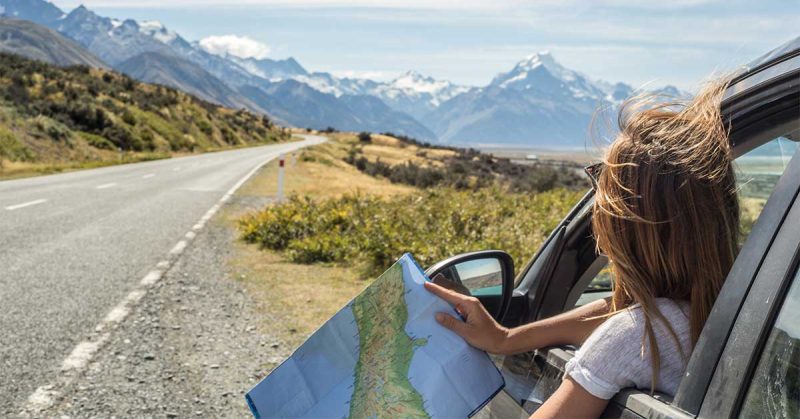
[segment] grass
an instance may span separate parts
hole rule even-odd
[[[230,262],[236,272],[236,279],[245,285],[259,305],[258,309],[263,314],[261,328],[277,338],[290,348],[295,348],[345,304],[360,292],[366,285],[349,268],[320,265],[304,265],[287,262],[284,257],[277,253],[260,251],[258,247],[239,242],[234,245],[236,255]]]
[[[294,194],[316,198],[335,198],[351,193],[362,193],[367,195],[388,196],[405,195],[417,190],[412,187],[392,183],[388,181],[375,178],[362,173],[342,160],[347,153],[349,140],[342,140],[334,137],[333,141],[286,156],[284,192],[286,196]],[[239,194],[254,196],[275,196],[277,192],[278,161],[276,160],[266,165],[264,170],[241,188]],[[408,150],[407,155],[413,155],[413,151]]]

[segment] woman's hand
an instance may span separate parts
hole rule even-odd
[[[507,341],[509,330],[497,323],[481,304],[477,298],[463,295],[430,282],[424,284],[426,289],[454,306],[456,311],[463,317],[464,321],[445,313],[436,313],[436,320],[445,327],[451,330],[463,338],[470,344],[479,349],[498,354],[503,354]]]

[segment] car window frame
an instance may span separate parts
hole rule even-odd
[[[800,257],[800,223],[792,221],[800,219],[800,188],[796,188],[790,207],[781,221],[778,231],[768,249],[736,317],[728,338],[718,361],[699,411],[699,417],[732,417],[738,413],[750,384],[749,378],[754,372],[773,323],[783,304],[785,295],[795,278]],[[787,171],[792,168],[793,180],[800,184],[800,150],[794,156]]]

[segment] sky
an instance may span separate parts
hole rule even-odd
[[[410,69],[460,84],[479,86],[488,84],[496,74],[510,70],[520,59],[546,49],[563,65],[598,80],[628,82],[636,87],[672,84],[689,91],[713,74],[732,70],[800,34],[800,3],[796,0],[732,1],[700,0],[644,1],[624,0],[408,0],[404,1],[326,0],[54,0],[66,12],[82,3],[101,15],[123,19],[158,20],[190,41],[202,41],[207,47],[247,55],[277,59],[294,57],[309,71],[328,71],[337,75],[389,80]]]

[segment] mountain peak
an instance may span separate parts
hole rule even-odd
[[[554,76],[561,77],[566,70],[561,64],[559,64],[548,50],[544,50],[528,56],[517,64],[517,69],[528,71],[539,67],[543,67],[552,73]]]
[[[435,79],[429,76],[424,75],[419,72],[415,70],[408,70],[396,78],[394,82],[403,81],[416,82],[431,83],[435,83],[436,81]]]
[[[94,18],[99,17],[95,13],[82,4],[76,8],[72,10],[69,14],[70,17],[75,18],[83,19],[90,18]]]

